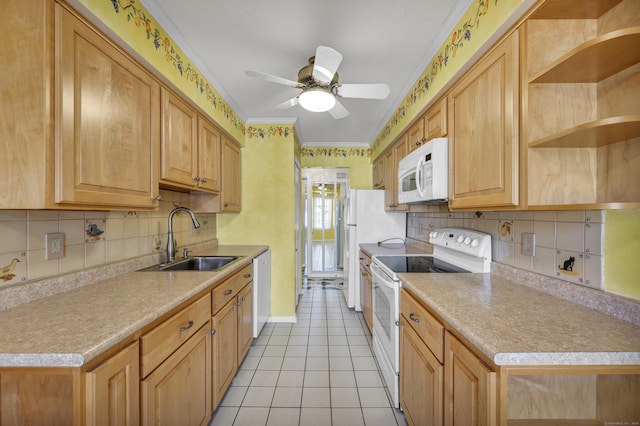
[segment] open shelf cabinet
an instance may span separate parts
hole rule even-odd
[[[640,48],[640,2],[632,0],[547,0],[533,13],[521,28],[523,57],[522,76],[523,148],[527,150],[528,208],[572,208],[579,205],[601,208],[623,208],[640,206],[640,187],[634,183],[640,181]]]

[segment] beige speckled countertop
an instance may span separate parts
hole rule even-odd
[[[517,283],[506,277],[496,274],[427,274],[403,273],[399,275],[404,287],[420,299],[445,321],[445,326],[455,330],[498,366],[581,365],[640,365],[640,326],[601,312]]]
[[[253,258],[267,250],[268,246],[226,246],[222,245],[198,254],[244,257],[217,272],[178,271],[174,272],[130,272],[17,306],[0,312],[0,367],[29,366],[79,367],[137,332],[158,318],[251,263]]]

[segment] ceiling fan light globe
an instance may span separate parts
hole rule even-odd
[[[298,100],[300,105],[305,109],[312,112],[325,112],[330,110],[335,106],[336,102],[334,95],[326,90],[318,88],[313,89],[309,89],[300,94]]]

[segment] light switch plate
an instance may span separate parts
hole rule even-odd
[[[48,260],[56,259],[64,257],[64,233],[59,232],[57,233],[45,233],[45,259]]]
[[[522,255],[526,256],[535,257],[535,233],[522,233]]]

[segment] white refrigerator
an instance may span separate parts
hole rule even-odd
[[[406,238],[406,212],[386,212],[384,208],[384,190],[362,190],[350,189],[344,202],[346,235],[344,259],[344,272],[345,282],[342,287],[349,307],[359,311],[362,309],[360,299],[359,245],[366,243],[376,243],[395,238]]]

